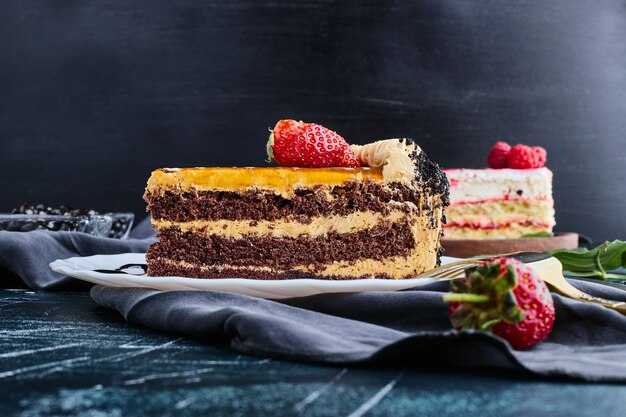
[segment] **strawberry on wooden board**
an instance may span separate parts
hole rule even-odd
[[[337,133],[317,124],[286,119],[278,121],[271,133],[267,146],[269,161],[274,160],[283,166],[316,168],[325,167],[359,167],[361,164],[346,141]]]
[[[519,350],[526,349],[544,340],[551,331],[555,318],[555,311],[552,298],[546,285],[530,267],[512,258],[489,259],[477,267],[468,270],[464,279],[451,281],[451,292],[443,296],[444,301],[449,302],[450,318],[454,327],[458,329],[479,329],[488,331],[507,340],[514,349]]]

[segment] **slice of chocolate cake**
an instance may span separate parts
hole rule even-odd
[[[409,278],[436,266],[439,262],[443,207],[448,204],[448,185],[445,175],[411,140],[391,139],[362,146],[353,145],[352,150],[364,167],[356,168],[202,168],[160,169],[152,172],[144,196],[160,241],[150,247],[147,254],[148,274],[154,276],[181,276],[203,278],[231,278],[238,277],[273,280],[310,277],[324,279],[351,279],[375,277],[396,279]]]

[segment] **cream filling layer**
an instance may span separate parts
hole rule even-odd
[[[312,217],[310,223],[305,224],[289,220],[261,221],[239,220],[241,221],[221,220],[210,221],[206,220],[201,220],[186,222],[176,222],[153,219],[152,224],[156,230],[162,230],[173,227],[177,227],[183,232],[191,232],[206,235],[217,235],[230,238],[239,239],[249,235],[256,236],[269,235],[273,237],[288,238],[296,238],[300,236],[315,237],[324,236],[330,233],[347,233],[356,232],[371,228],[379,224],[383,221],[397,222],[405,217],[415,217],[398,210],[394,210],[387,215],[370,211],[364,212],[355,212],[345,216]]]

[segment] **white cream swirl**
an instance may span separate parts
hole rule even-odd
[[[416,176],[415,168],[416,169],[414,157],[422,152],[421,148],[417,145],[410,141],[399,139],[387,139],[364,145],[349,145],[362,164],[371,167],[383,167],[382,175],[386,182],[411,182],[415,180]]]

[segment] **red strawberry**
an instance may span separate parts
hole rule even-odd
[[[270,136],[267,146],[269,161],[276,160],[281,166],[306,167],[357,167],[361,164],[346,141],[338,134],[320,125],[292,120],[280,120],[274,128]]]
[[[535,155],[536,160],[537,164],[536,168],[540,168],[544,166],[547,160],[547,152],[544,148],[537,146],[533,146],[532,149]]]
[[[360,161],[354,153],[350,148],[347,148],[351,150],[349,152],[345,152],[340,161],[338,165],[341,167],[360,167],[361,165]]]
[[[539,167],[539,162],[537,156],[535,152],[531,147],[526,145],[518,144],[511,148],[507,159],[509,167],[515,169],[531,169]]]
[[[465,278],[451,282],[451,293],[443,295],[444,301],[450,302],[449,306],[451,321],[456,329],[476,329],[487,330],[507,340],[514,349],[519,350],[528,348],[544,340],[551,331],[555,318],[555,311],[552,298],[545,284],[530,267],[512,258],[499,258],[485,261],[482,265],[467,271]]]
[[[496,169],[507,168],[508,166],[507,158],[512,146],[505,142],[497,142],[492,148],[487,158],[487,163],[490,168]]]

